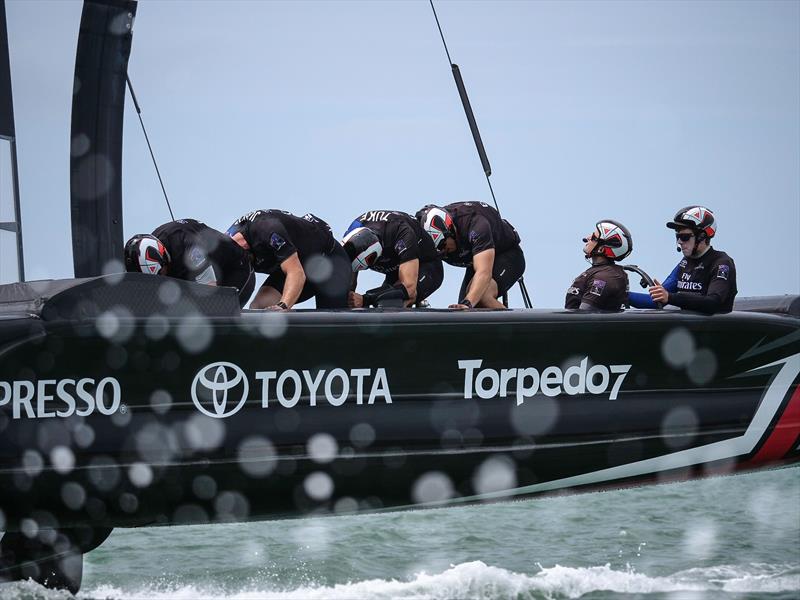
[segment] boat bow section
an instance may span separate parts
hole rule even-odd
[[[152,277],[122,276],[119,280],[95,279],[65,287],[38,302],[16,294],[16,308],[0,319],[0,478],[3,518],[8,529],[87,526],[104,527],[239,520],[472,502],[681,479],[796,462],[800,456],[800,320],[792,315],[738,312],[710,317],[675,311],[633,311],[607,314],[560,311],[345,311],[239,312],[234,292]]]

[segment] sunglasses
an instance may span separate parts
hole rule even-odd
[[[593,233],[590,238],[582,238],[582,241],[586,243],[590,242],[591,241],[598,241],[597,235],[594,233]]]
[[[675,236],[676,236],[676,240],[678,240],[682,242],[687,242],[694,238],[694,234],[692,233],[676,233]]]

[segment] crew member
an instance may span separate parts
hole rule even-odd
[[[424,230],[432,239],[435,247],[444,261],[454,266],[465,267],[466,271],[460,290],[458,303],[450,305],[451,309],[486,308],[505,308],[498,298],[504,295],[523,275],[525,268],[525,259],[516,230],[493,208],[482,202],[458,202],[442,207],[430,205],[423,208],[416,215]]]
[[[341,245],[334,237],[328,224],[311,214],[298,217],[282,210],[256,210],[240,218],[229,228],[228,233],[236,243],[252,255],[255,271],[269,275],[251,304],[251,308],[267,308],[273,310],[289,310],[296,304],[315,296],[317,308],[346,308],[351,272],[347,255]]]
[[[138,234],[129,239],[124,250],[125,267],[128,272],[140,272],[171,277],[211,285],[236,287],[239,292],[240,306],[244,306],[255,288],[255,276],[249,256],[227,236],[194,219],[181,219],[161,225],[150,234]]]
[[[703,206],[689,206],[678,211],[672,221],[666,224],[668,228],[675,230],[677,250],[683,254],[683,258],[662,284],[655,280],[656,285],[649,288],[649,294],[639,293],[629,293],[630,305],[639,308],[654,308],[658,305],[670,304],[685,309],[711,314],[731,311],[737,291],[735,265],[733,259],[724,252],[716,250],[709,245],[717,230],[713,212]]]
[[[625,259],[632,251],[633,247],[631,234],[625,226],[615,221],[608,219],[596,223],[595,231],[582,240],[585,244],[583,250],[586,260],[591,262],[592,266],[579,275],[568,289],[565,302],[565,308],[570,309],[618,311],[627,303],[628,281],[626,273],[616,262]]]
[[[399,211],[373,210],[362,214],[350,225],[343,240],[343,246],[350,260],[353,273],[349,301],[350,306],[356,308],[373,305],[380,306],[410,306],[425,299],[441,285],[443,278],[443,266],[430,237],[424,233],[418,221],[408,214]],[[358,271],[369,269],[386,275],[383,284],[379,287],[362,294],[356,293]]]

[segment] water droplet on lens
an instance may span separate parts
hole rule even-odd
[[[697,351],[688,366],[687,373],[691,381],[697,385],[704,385],[712,381],[717,370],[717,361],[716,356],[713,351],[707,348],[704,348]]]
[[[241,470],[249,476],[259,478],[267,476],[274,471],[277,463],[277,457],[273,444],[267,439],[261,436],[251,436],[242,441],[237,452],[237,457]]]
[[[75,457],[73,452],[68,447],[62,446],[57,446],[50,452],[50,460],[56,472],[60,474],[65,474],[70,472],[74,468],[75,462]]]
[[[305,479],[303,485],[306,494],[311,498],[318,501],[324,501],[330,498],[333,492],[334,486],[332,478],[326,473],[318,471],[310,474]]]
[[[495,456],[487,459],[478,467],[473,478],[473,487],[478,494],[487,494],[499,491],[513,489],[517,484],[516,467],[514,462],[509,458],[505,456]]]
[[[208,500],[214,497],[217,492],[217,485],[214,479],[207,475],[202,475],[195,477],[192,483],[192,490],[197,497],[201,499]]]
[[[75,482],[66,482],[61,489],[61,497],[65,505],[72,510],[78,510],[83,507],[86,500],[86,493],[83,487],[79,484]]]
[[[304,265],[304,270],[307,277],[312,283],[320,284],[329,279],[333,271],[333,265],[330,259],[322,255],[314,255],[309,258]]]
[[[662,342],[662,354],[665,362],[674,368],[680,368],[689,364],[694,357],[695,351],[695,343],[692,334],[686,329],[682,327],[678,327],[669,332],[664,338]]]
[[[415,502],[420,504],[443,501],[453,497],[454,493],[453,485],[450,479],[446,474],[436,471],[426,472],[414,482],[412,490],[412,497]]]
[[[162,304],[169,306],[178,302],[181,297],[181,288],[177,283],[168,278],[165,278],[160,284],[157,293],[158,297]]]
[[[367,423],[358,423],[351,428],[350,433],[350,439],[355,447],[362,448],[369,446],[375,441],[375,431],[373,427]]]
[[[152,482],[153,478],[152,468],[148,465],[144,463],[139,462],[131,465],[128,470],[128,478],[135,486],[141,488],[149,486]]]
[[[36,477],[42,472],[44,465],[44,461],[40,453],[35,450],[28,449],[23,454],[22,461],[22,465],[25,472],[29,477]]]
[[[308,453],[313,461],[324,464],[330,462],[335,459],[338,452],[338,445],[335,439],[330,434],[324,433],[319,433],[312,436],[309,440],[307,446]]]

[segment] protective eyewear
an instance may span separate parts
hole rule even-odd
[[[599,238],[597,237],[596,233],[593,233],[590,238],[585,237],[581,240],[585,243],[587,243],[591,241],[594,242],[598,241]]]
[[[676,236],[676,240],[683,242],[687,242],[691,240],[691,239],[695,237],[693,233],[676,233],[675,236]]]

